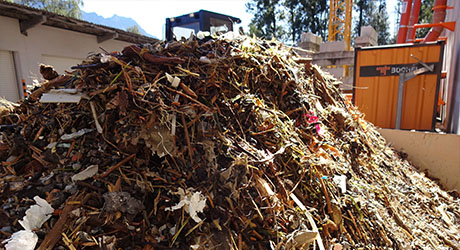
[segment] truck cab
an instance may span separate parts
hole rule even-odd
[[[192,33],[196,34],[200,31],[207,31],[213,34],[217,32],[222,32],[233,31],[233,23],[241,23],[241,19],[230,16],[209,11],[203,10],[175,17],[166,18],[165,39],[168,41],[175,39],[179,39],[182,37],[188,38]]]

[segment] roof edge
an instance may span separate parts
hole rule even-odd
[[[39,9],[15,3],[12,3],[0,0],[0,16],[4,16],[18,19],[21,25],[27,27],[24,31],[22,26],[20,32],[27,36],[27,29],[33,28],[36,25],[40,24],[87,34],[95,35],[98,39],[98,42],[102,42],[108,40],[107,38],[134,43],[153,43],[159,41],[159,39],[122,30],[117,28],[96,24],[75,18],[65,16]]]

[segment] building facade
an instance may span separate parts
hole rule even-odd
[[[66,70],[70,70],[70,67],[78,64],[93,53],[98,53],[104,50],[109,52],[118,51],[129,44],[138,43],[151,43],[159,40],[109,27],[98,25],[72,18],[62,16],[52,13],[11,3],[0,1],[0,96],[10,101],[16,102],[23,97],[22,79],[29,85],[34,79],[41,80],[41,76],[39,72],[39,63],[53,65],[58,72],[62,74]]]

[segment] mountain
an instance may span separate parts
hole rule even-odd
[[[135,25],[137,25],[141,34],[147,36],[156,38],[156,37],[152,35],[147,33],[136,21],[131,18],[114,15],[113,16],[109,18],[105,18],[93,12],[90,13],[82,11],[81,19],[93,23],[107,26],[124,30]]]

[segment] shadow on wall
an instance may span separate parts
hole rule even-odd
[[[450,111],[449,117],[451,117],[451,118],[448,125],[449,125],[448,130],[455,134],[460,134],[460,90],[459,86],[460,82],[460,70],[455,70],[455,74],[454,78],[452,82],[453,86],[452,87],[452,96],[450,102],[451,100],[452,105]],[[455,57],[455,61],[454,65],[460,66],[460,40],[457,47],[457,52]]]

